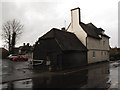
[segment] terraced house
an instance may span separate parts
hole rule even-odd
[[[91,23],[85,24],[82,22],[81,21],[80,12],[80,8],[74,8],[76,9],[72,9],[71,12],[71,22],[67,30],[69,32],[71,32],[75,34],[78,38],[84,45],[88,50],[87,55],[88,63],[100,62],[101,61],[109,60],[109,38],[111,38],[104,33],[105,32],[102,28],[98,28],[94,25]]]

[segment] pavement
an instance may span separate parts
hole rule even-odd
[[[0,71],[1,69],[2,68],[2,73],[0,74],[1,80],[2,78],[1,82],[2,88],[6,89],[9,88],[28,88],[32,90],[34,90],[34,88],[105,88],[105,90],[112,90],[110,89],[120,90],[119,86],[117,85],[119,84],[118,79],[119,71],[118,73],[120,66],[120,61],[110,62],[106,62],[90,65],[83,67],[70,69],[62,71],[57,72],[53,72],[45,71],[39,68],[37,69],[31,69],[27,61],[21,61],[15,62],[17,61],[11,61],[7,59],[3,59],[5,60],[2,60],[2,67],[0,65]]]

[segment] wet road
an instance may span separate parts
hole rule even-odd
[[[119,88],[115,90],[120,90],[120,88],[118,87],[118,77],[119,73],[118,71],[120,67],[120,63],[119,61],[113,62],[107,62],[96,64],[92,64],[94,65],[87,66],[83,68],[79,68],[70,70],[66,70],[61,72],[44,72],[40,70],[36,69],[37,70],[32,70],[28,68],[28,62],[17,62],[6,60],[5,60],[1,63],[3,63],[2,70],[3,71],[1,76],[2,76],[2,87],[5,88],[28,88],[32,90],[33,90],[36,88],[108,88],[104,90],[114,88]]]

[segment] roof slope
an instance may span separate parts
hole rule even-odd
[[[97,35],[97,34],[94,29],[87,25],[81,22],[80,25],[83,29],[88,35],[89,36],[99,39],[101,38]]]
[[[105,31],[101,28],[98,28],[91,23],[85,24],[81,22],[80,21],[80,25],[83,29],[88,35],[89,36],[94,37],[92,38],[102,39],[98,36],[100,35],[110,38],[110,37],[105,34],[101,33]]]
[[[54,29],[52,29],[49,31],[41,37],[38,39],[43,39],[54,38],[55,33],[54,35]]]
[[[76,36],[75,34],[65,31],[60,30],[55,28],[52,29],[47,33],[38,39],[41,40],[53,38],[55,39],[57,43],[61,46],[63,50],[74,50],[87,51],[87,49],[82,43]]]

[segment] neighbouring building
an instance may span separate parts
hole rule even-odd
[[[114,47],[116,48],[110,48],[110,60],[114,60],[112,61],[116,60],[120,60],[120,48]]]
[[[74,33],[77,37],[84,45],[88,50],[87,55],[88,63],[100,62],[102,61],[109,60],[109,38],[111,38],[104,33],[105,32],[102,28],[98,28],[91,23],[85,24],[82,22],[81,21],[80,12],[80,8],[74,8],[76,9],[72,9],[71,12],[71,22],[67,30],[69,32],[70,32]]]
[[[19,47],[15,47],[14,50],[14,54],[19,54]]]
[[[32,54],[33,46],[31,46],[28,42],[27,44],[23,43],[23,44],[24,45],[19,47],[19,52],[17,52],[21,55],[23,55],[29,58],[32,58]]]
[[[49,68],[55,69],[59,69],[59,70],[73,67],[82,66],[87,64],[87,49],[76,36],[74,33],[68,32],[63,30],[59,30],[59,29],[54,28],[52,29],[47,33],[41,37],[39,39],[36,43],[34,47],[33,56],[34,60],[44,60],[45,63],[44,64],[49,66]]]
[[[7,50],[4,48],[0,48],[0,59],[6,59],[9,54],[8,50]]]

